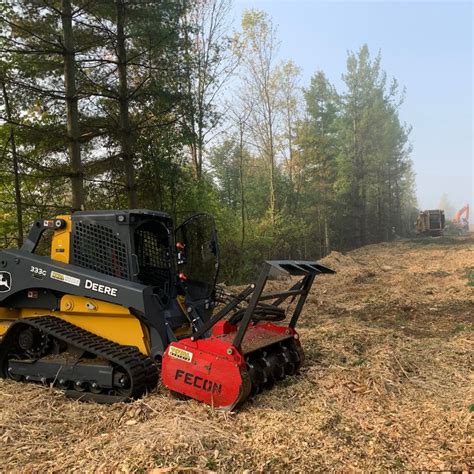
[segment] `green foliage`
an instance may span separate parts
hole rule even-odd
[[[397,83],[394,79],[388,84],[386,73],[381,69],[381,55],[371,59],[368,48],[365,44],[357,53],[350,53],[347,62],[347,72],[343,76],[347,88],[341,96],[341,106],[338,123],[339,149],[337,157],[338,171],[336,185],[341,205],[348,210],[349,217],[343,224],[346,233],[357,246],[382,240],[388,240],[396,235],[405,235],[409,230],[409,223],[403,219],[407,209],[414,207],[413,178],[409,154],[411,150],[408,140],[410,129],[400,123],[397,113],[404,97],[399,93]]]
[[[366,45],[348,55],[343,90],[336,90],[321,70],[315,73],[306,89],[299,88],[300,68],[291,61],[277,63],[278,31],[267,14],[256,9],[244,12],[241,33],[231,40],[224,23],[228,0],[211,0],[207,2],[125,2],[126,66],[128,89],[125,93],[130,124],[126,134],[130,145],[139,207],[166,210],[178,224],[194,212],[209,212],[215,216],[221,245],[222,279],[231,284],[253,279],[263,259],[318,259],[334,249],[343,250],[408,234],[415,219],[414,177],[410,158],[409,127],[401,123],[398,114],[403,97],[395,80],[389,81],[381,65],[381,55],[372,58]],[[7,2],[0,6],[1,47],[0,82],[5,91],[0,97],[0,233],[2,246],[16,245],[18,225],[12,135],[16,144],[23,221],[26,227],[34,218],[66,212],[71,200],[63,76],[64,60],[59,1],[39,2],[20,0],[13,6]],[[122,208],[128,205],[122,142],[125,134],[120,121],[124,98],[118,77],[116,3],[75,0],[73,21],[77,82],[86,205],[90,209]],[[240,86],[226,116],[218,95],[240,61],[240,68],[233,77]],[[219,132],[210,147],[211,130]],[[5,114],[7,98],[10,105],[10,117]]]

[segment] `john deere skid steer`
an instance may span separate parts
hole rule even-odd
[[[37,382],[60,388],[70,397],[83,400],[110,403],[138,398],[155,388],[160,378],[167,389],[222,409],[233,409],[251,395],[271,386],[276,381],[297,372],[303,360],[303,353],[295,327],[316,274],[334,272],[317,262],[299,261],[266,261],[256,282],[237,295],[226,294],[216,286],[219,263],[219,251],[213,217],[206,214],[194,215],[175,230],[170,216],[164,213],[146,210],[80,212],[35,222],[26,241],[20,250],[12,249],[0,252],[0,376],[20,382]],[[274,293],[263,293],[268,278],[279,272],[301,276],[290,290]],[[51,231],[50,256],[40,256],[36,249],[44,246],[46,231]]]

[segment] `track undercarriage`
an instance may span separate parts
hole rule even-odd
[[[66,392],[68,397],[101,403],[112,403],[137,398],[154,389],[158,382],[158,370],[154,361],[140,353],[136,348],[120,345],[100,337],[53,316],[45,316],[24,319],[13,324],[3,340],[0,350],[0,365],[2,376],[16,381],[35,382],[56,387]]]

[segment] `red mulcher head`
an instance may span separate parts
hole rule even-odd
[[[165,386],[172,391],[196,399],[219,409],[231,410],[242,403],[250,396],[272,386],[276,381],[297,373],[303,361],[304,356],[295,327],[316,274],[336,272],[315,262],[301,261],[266,261],[256,284],[250,286],[237,296],[189,338],[182,339],[169,345],[164,354],[162,362],[162,379]],[[288,291],[263,294],[264,286],[274,271],[303,276],[301,280]],[[293,313],[287,325],[278,325],[268,320],[279,321],[286,319],[285,311],[279,306],[290,297],[297,300]],[[235,313],[226,320],[223,320],[231,311]],[[245,308],[238,308],[241,303],[248,304]],[[263,303],[271,300],[271,304]]]

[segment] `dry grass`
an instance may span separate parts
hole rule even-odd
[[[473,421],[474,395],[473,350],[474,288],[467,286],[469,269],[474,267],[474,238],[400,242],[369,246],[345,255],[333,253],[324,260],[338,271],[337,275],[320,278],[313,290],[300,329],[307,359],[300,376],[289,379],[247,404],[237,413],[220,413],[193,401],[177,401],[162,389],[140,401],[108,407],[68,401],[59,392],[38,386],[19,385],[8,381],[0,381],[0,415],[1,467],[2,471],[51,472],[67,471],[180,472],[234,471],[243,472],[350,470],[468,470],[474,467]]]

